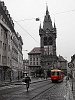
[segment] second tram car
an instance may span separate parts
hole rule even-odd
[[[57,69],[53,69],[52,71],[51,69],[51,78],[52,82],[59,82],[63,81],[64,75],[62,70]]]

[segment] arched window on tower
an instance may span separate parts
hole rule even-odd
[[[48,38],[48,43],[49,45],[53,45],[53,40],[51,36]]]
[[[47,44],[47,37],[44,37],[44,46],[48,45]]]

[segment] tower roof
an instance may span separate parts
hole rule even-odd
[[[49,15],[48,6],[46,4],[46,15]]]
[[[52,23],[50,15],[49,16],[48,6],[46,6],[46,14],[44,18],[43,27],[44,30],[48,29],[51,30],[53,29]]]
[[[40,51],[40,47],[35,47],[27,54],[40,54],[41,52]]]

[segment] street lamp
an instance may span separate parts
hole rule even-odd
[[[36,21],[40,21],[40,20],[39,16],[37,19],[36,17]]]
[[[35,20],[40,22],[41,25],[41,22],[41,21],[39,17],[35,19]]]

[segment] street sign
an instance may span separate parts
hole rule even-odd
[[[69,69],[70,68],[74,68],[74,63],[70,62],[68,64]]]

